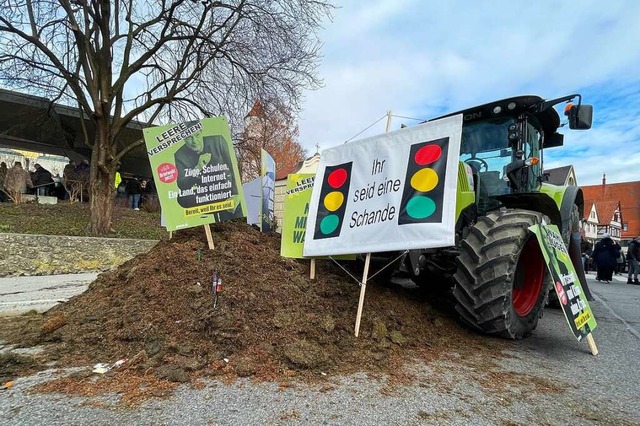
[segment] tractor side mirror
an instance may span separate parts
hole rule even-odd
[[[584,104],[578,105],[568,104],[565,112],[569,119],[569,125],[570,129],[579,130],[583,130],[590,129],[592,125],[593,113],[593,106]]]

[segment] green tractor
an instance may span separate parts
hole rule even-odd
[[[456,214],[456,246],[445,249],[412,250],[399,260],[395,273],[411,277],[419,286],[435,286],[448,281],[455,304],[455,310],[463,322],[480,332],[512,339],[524,338],[535,328],[547,302],[551,287],[541,250],[535,236],[527,228],[543,222],[554,224],[560,229],[587,297],[591,299],[581,261],[579,223],[584,207],[582,190],[576,186],[557,186],[549,184],[542,167],[543,149],[562,146],[564,136],[557,131],[562,121],[553,106],[568,101],[565,110],[570,129],[590,129],[592,120],[593,106],[581,104],[581,96],[577,94],[551,100],[544,100],[537,96],[520,96],[490,103],[448,115],[463,114],[463,124],[458,179]]]

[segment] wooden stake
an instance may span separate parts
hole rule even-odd
[[[310,279],[313,280],[316,278],[316,259],[311,259],[310,268]]]
[[[591,333],[590,333],[586,335],[587,342],[588,344],[592,354],[594,356],[598,355],[598,350],[595,342],[593,337]]]
[[[169,239],[172,239],[172,236],[173,232],[172,231],[168,231],[169,233]]]
[[[208,244],[210,250],[213,250],[214,248],[214,244],[211,231],[210,224],[206,224],[202,226],[204,226]]]
[[[357,314],[356,318],[355,331],[355,336],[358,337],[364,300],[366,289],[366,285],[371,255],[371,253],[367,253],[365,261],[365,265],[364,267],[362,283]]]
[[[392,111],[390,110],[388,111],[387,112],[387,119],[386,128],[386,132],[388,132],[390,131],[392,116]]]

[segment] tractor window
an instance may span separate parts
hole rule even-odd
[[[508,116],[474,123],[462,127],[461,160],[471,165],[477,178],[480,198],[488,196],[504,194],[510,191],[504,175],[504,169],[506,165],[512,162],[513,150],[508,140],[508,127],[514,120]]]
[[[488,153],[509,147],[508,138],[508,126],[514,121],[510,118],[498,118],[474,123],[463,126],[462,139],[461,154],[469,154],[473,157],[476,153]]]
[[[468,125],[464,125],[462,130],[461,153],[461,159],[472,165],[475,170],[483,172],[490,171],[499,171],[502,178],[504,166],[512,161],[512,148],[509,143],[508,138],[508,127],[513,121],[513,119],[504,117],[473,123]]]

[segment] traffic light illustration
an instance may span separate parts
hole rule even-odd
[[[449,137],[416,144],[411,146],[402,198],[399,211],[398,220],[399,225],[422,223],[438,223],[442,221],[443,197]]]
[[[336,237],[340,235],[347,203],[349,188],[351,179],[352,161],[334,166],[326,167],[322,181],[318,209],[315,226],[314,235],[314,239],[322,239]]]

